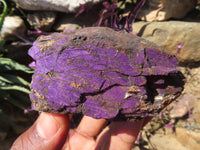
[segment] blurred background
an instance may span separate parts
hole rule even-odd
[[[133,150],[195,150],[200,149],[200,37],[200,0],[117,0],[73,0],[69,1],[63,0],[42,0],[38,1],[22,0],[0,0],[0,150],[8,150],[15,139],[23,132],[30,127],[39,114],[31,109],[31,103],[29,98],[31,77],[34,72],[34,61],[27,53],[29,49],[36,38],[41,35],[47,35],[53,32],[60,32],[80,29],[84,27],[95,26],[112,26],[111,19],[115,16],[118,24],[125,24],[125,19],[132,10],[138,9],[139,11],[135,11],[132,26],[132,33],[158,44],[177,56],[182,73],[185,75],[187,82],[182,95],[173,103],[157,116],[141,131]],[[141,1],[145,2],[143,7],[138,7]]]

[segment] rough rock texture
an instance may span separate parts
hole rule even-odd
[[[55,22],[56,17],[56,13],[54,12],[48,12],[42,11],[40,12],[33,12],[32,14],[28,14],[27,16],[27,20],[32,27],[34,27],[35,30],[50,31],[52,30],[52,27]]]
[[[176,138],[171,132],[169,129],[162,129],[164,128],[160,129],[155,133],[149,137],[149,135],[145,135],[145,134],[143,131],[140,138],[148,142],[142,146],[138,147],[136,143],[133,149],[134,150],[190,150],[190,149],[186,147],[176,139]],[[144,127],[144,131],[145,129],[147,127]],[[183,138],[185,138],[184,136]]]
[[[137,18],[142,20],[149,21],[161,21],[166,20],[170,18],[180,19],[184,17],[185,15],[195,7],[196,1],[196,0],[158,0],[147,0],[143,8],[140,10],[138,15]]]
[[[57,33],[47,36],[42,36],[34,43],[33,47],[29,50],[29,54],[36,60],[36,69],[32,81],[30,98],[31,97],[33,108],[40,111],[60,113],[77,113],[81,112],[86,115],[96,118],[103,118],[111,120],[135,120],[140,119],[146,116],[151,116],[159,112],[170,103],[179,96],[183,88],[184,82],[182,74],[178,70],[176,57],[169,54],[169,52],[154,44],[124,31],[117,32],[109,28],[97,27],[85,28],[74,32],[62,33]]]
[[[42,10],[51,11],[68,12],[73,12],[77,10],[80,6],[80,4],[84,4],[89,2],[96,3],[102,1],[100,0],[38,0],[40,1],[34,0],[12,0],[15,2],[22,8],[28,10]]]
[[[192,95],[193,96],[188,97],[190,103],[189,107],[191,111],[193,119],[196,120],[199,125],[200,125],[200,94],[200,67],[196,67],[198,68],[182,68],[181,70],[185,76],[187,81],[186,85],[185,86],[184,93]]]
[[[195,131],[195,129],[189,128],[191,129],[187,128],[189,129],[185,128],[177,128],[176,131],[176,137],[178,141],[179,141],[186,147],[190,150],[196,150],[200,148],[200,133],[199,131]]]
[[[184,87],[184,91],[183,91],[181,96],[176,100],[178,102],[175,102],[166,109],[170,110],[170,114],[169,114],[171,118],[174,118],[173,121],[174,124],[171,124],[171,129],[168,123],[168,128],[162,128],[157,131],[157,129],[155,134],[151,134],[149,139],[145,139],[145,141],[150,141],[151,144],[146,144],[149,146],[153,144],[154,148],[149,148],[149,147],[146,149],[156,149],[161,150],[159,149],[166,150],[173,149],[194,150],[199,149],[200,145],[200,90],[200,67],[196,67],[191,68],[187,67],[182,67],[181,70],[184,75],[185,75],[187,82]],[[152,128],[152,124],[150,124],[145,127],[146,129],[148,128],[151,132]],[[143,130],[143,136],[141,136],[145,138],[145,135]],[[162,112],[166,114],[167,111]],[[174,132],[172,132],[173,127],[174,128]],[[156,122],[157,125],[160,122]]]
[[[192,109],[192,103],[194,99],[194,97],[190,94],[185,94],[179,97],[179,101],[178,101],[175,103],[173,103],[172,110],[170,112],[170,118],[181,118],[188,114]]]
[[[4,21],[0,34],[0,39],[9,40],[14,40],[19,38],[15,35],[23,36],[26,30],[26,28],[23,20],[18,16],[7,16]]]
[[[144,144],[143,148],[136,146],[132,149],[135,150],[140,150],[145,149],[150,150],[154,149],[159,150],[195,150],[199,149],[200,145],[199,143],[200,139],[200,132],[196,130],[191,128],[189,129],[182,127],[177,127],[176,130],[177,131],[173,133],[170,131],[171,130],[166,128],[164,129],[162,128],[157,131],[152,135],[149,137],[143,133],[141,138],[148,142],[148,144]]]
[[[54,28],[54,30],[58,31],[62,31],[62,32],[66,30],[72,30],[81,29],[83,25],[82,22],[80,22],[75,16],[74,18],[75,14],[66,14],[63,16],[59,16],[59,17],[56,22],[53,28]],[[87,21],[86,19],[85,21]]]
[[[98,10],[97,12],[95,8],[97,8],[98,7],[94,7],[93,9],[87,12],[86,10],[86,13],[81,15],[77,17],[74,16],[77,14],[69,14],[59,15],[59,17],[56,21],[54,27],[53,27],[55,31],[59,31],[60,33],[60,31],[71,30],[81,29],[83,27],[89,27],[93,26],[94,23],[99,19],[99,15]]]
[[[199,62],[200,60],[200,30],[200,23],[189,22],[179,21],[156,22],[144,22],[140,21],[142,22],[137,22],[133,24],[133,30],[134,34],[136,34],[161,46],[172,52],[172,53],[177,55],[179,61],[186,63],[191,62]],[[178,46],[182,47],[179,51]]]

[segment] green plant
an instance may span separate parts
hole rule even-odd
[[[0,9],[1,7],[1,2],[3,5],[3,10],[0,15],[0,31],[1,33],[2,24],[3,26],[4,19],[7,14],[8,9],[7,6],[6,2],[4,0],[0,0]],[[0,50],[2,48],[5,42],[5,41],[0,38]]]
[[[28,95],[30,92],[30,83],[26,80],[23,78],[31,75],[34,71],[33,69],[24,65],[18,63],[11,59],[7,58],[0,57],[0,120],[4,121],[7,124],[13,126],[13,125],[9,120],[6,113],[7,111],[5,107],[4,103],[9,103],[16,107],[21,109],[24,110],[30,103]]]
[[[3,11],[1,15],[0,16],[0,32],[1,30],[5,16],[7,15],[7,11],[8,11],[6,2],[4,0],[0,0],[1,4],[2,2],[4,9],[3,7]]]

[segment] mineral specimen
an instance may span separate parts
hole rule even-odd
[[[172,55],[167,51],[160,47],[152,43],[125,31],[115,31],[112,29],[104,27],[90,27],[66,33],[56,33],[46,36],[41,36],[34,42],[33,46],[29,51],[29,55],[35,59],[36,63],[36,67],[35,72],[32,78],[31,91],[30,97],[32,102],[33,109],[40,111],[66,114],[67,113],[81,113],[96,118],[104,118],[110,120],[129,120],[134,121],[148,116],[152,116],[158,113],[180,95],[183,89],[184,83],[184,77],[178,69],[178,65],[176,57]]]

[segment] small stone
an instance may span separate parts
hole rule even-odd
[[[83,25],[78,19],[74,17],[76,15],[74,14],[67,14],[63,16],[61,16],[59,17],[55,24],[53,28],[54,28],[54,30],[59,31],[74,30],[83,28],[80,26],[84,26]]]
[[[59,15],[59,16],[56,21],[53,27],[55,31],[58,31],[73,30],[81,29],[83,27],[89,27],[93,26],[94,22],[96,22],[96,20],[97,20],[99,16],[97,12],[96,11],[95,7],[93,8],[94,10],[92,11],[91,9],[90,13],[89,11],[85,14],[84,15],[80,15],[77,17],[75,17],[76,14],[75,13],[71,14]],[[91,19],[88,19],[89,18]]]
[[[18,16],[6,16],[4,21],[3,24],[0,34],[1,39],[8,40],[14,40],[19,38],[16,36],[23,36],[26,30],[26,28],[23,20]]]
[[[196,3],[196,0],[183,0],[179,1],[175,0],[147,0],[143,8],[140,10],[138,15],[137,18],[142,20],[149,21],[161,21],[166,20],[172,18],[179,19],[183,18],[186,14],[194,8]]]
[[[31,14],[28,14],[27,16],[27,20],[32,27],[36,30],[49,31],[51,31],[52,27],[55,22],[56,17],[56,13],[54,12],[48,12],[43,11],[39,12],[35,12]]]

